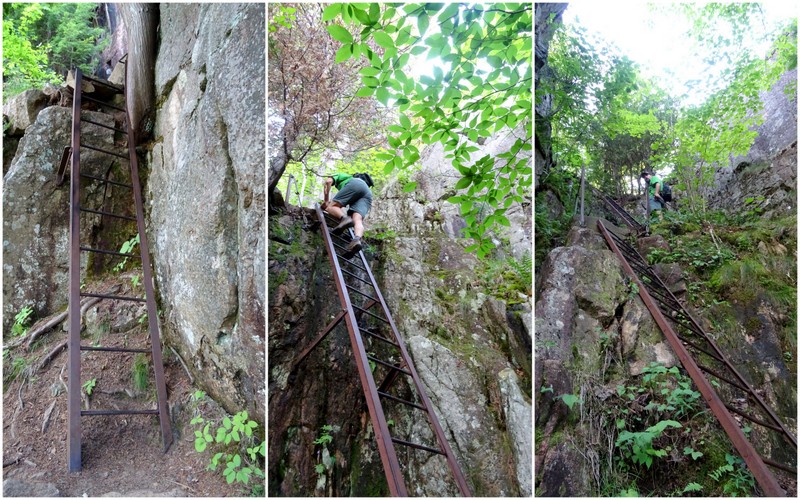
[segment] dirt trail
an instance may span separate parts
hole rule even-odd
[[[99,416],[82,418],[82,472],[67,473],[66,430],[67,415],[66,408],[67,355],[65,349],[43,370],[25,375],[25,369],[11,382],[4,382],[3,409],[3,480],[18,480],[28,483],[50,483],[57,488],[61,496],[213,496],[247,496],[251,488],[228,485],[219,469],[215,472],[206,470],[211,454],[198,454],[194,448],[194,430],[189,423],[197,412],[205,418],[218,419],[225,413],[207,397],[198,402],[193,397],[196,390],[175,355],[168,349],[164,352],[167,389],[175,441],[165,455],[163,449],[157,415]],[[149,387],[140,394],[134,394],[131,373],[134,355],[91,351],[83,353],[82,382],[95,378],[97,382],[90,400],[91,409],[124,408],[156,408],[152,378]],[[112,333],[119,317],[133,314],[136,318],[139,311],[104,302],[93,312],[111,327],[107,335],[94,337],[94,342],[107,346],[147,347],[145,330],[139,325],[122,332]],[[23,358],[26,366],[36,366],[43,357],[67,337],[59,325],[35,344],[32,352],[26,352],[22,346],[11,351],[3,361],[6,378],[16,359]],[[44,418],[51,406],[49,419]],[[43,431],[44,420],[49,421]],[[83,341],[91,344],[92,338]]]

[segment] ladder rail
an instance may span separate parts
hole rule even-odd
[[[144,217],[142,194],[138,170],[138,160],[135,147],[136,143],[133,125],[130,121],[129,104],[127,100],[131,98],[130,92],[125,92],[126,110],[125,115],[128,140],[129,164],[132,182],[139,239],[139,244],[147,309],[148,327],[151,345],[159,414],[159,419],[164,447],[163,452],[167,451],[172,443],[173,439],[168,408],[165,377],[164,372],[157,312],[148,241]],[[126,81],[128,64],[125,65]]]
[[[80,123],[81,95],[81,73],[78,68],[75,75],[75,90],[73,96],[73,113],[71,137],[70,204],[70,226],[69,296],[68,305],[69,309],[68,362],[68,416],[67,420],[68,430],[67,448],[68,458],[68,471],[73,472],[81,470],[81,401],[80,362],[81,356],[79,347],[81,326],[80,309],[80,183],[79,167],[81,134]]]
[[[354,352],[357,368],[366,400],[381,459],[386,476],[390,492],[394,496],[409,496],[405,485],[397,456],[384,414],[383,409],[374,380],[372,376],[363,342],[345,284],[333,242],[328,229],[323,212],[319,204],[315,204],[315,209],[322,226],[321,230],[330,262],[333,269],[334,280],[339,298],[346,312],[345,317],[350,339]]]

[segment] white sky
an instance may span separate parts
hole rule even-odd
[[[646,75],[657,77],[671,94],[678,97],[685,93],[690,94],[683,104],[697,105],[707,96],[700,88],[692,90],[685,84],[692,80],[704,80],[711,70],[701,57],[693,55],[692,42],[685,34],[689,26],[687,21],[682,16],[659,13],[655,16],[651,14],[646,2],[616,2],[602,1],[588,2],[570,2],[563,16],[564,24],[574,24],[578,18],[580,24],[618,46],[622,54],[640,64]],[[799,2],[792,0],[760,2],[767,19],[766,27],[771,30],[774,23],[797,16]],[[765,52],[766,47],[755,52],[759,54]]]

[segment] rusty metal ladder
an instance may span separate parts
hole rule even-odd
[[[392,317],[363,252],[359,251],[356,256],[345,257],[345,246],[353,236],[352,228],[348,231],[350,238],[345,238],[330,231],[326,219],[335,225],[339,222],[323,211],[317,203],[315,207],[326,248],[333,270],[333,275],[341,305],[341,311],[299,355],[293,365],[293,370],[343,319],[347,327],[378,448],[391,496],[409,496],[395,447],[399,445],[444,457],[461,495],[472,496],[471,491],[450,447]],[[394,437],[390,433],[387,415],[388,404],[405,406],[423,412],[436,441],[435,445],[429,446]],[[416,395],[416,401],[411,401],[390,392],[396,386],[397,379],[402,376],[412,380],[409,386]],[[378,343],[400,358],[399,365],[368,353],[368,349],[377,348]],[[351,292],[363,297],[364,303],[360,306],[353,304]],[[360,282],[372,289],[374,296],[360,290],[355,285]],[[381,384],[375,382],[379,369],[385,372]],[[380,327],[367,327],[368,322],[378,323]],[[377,305],[378,311],[370,310]],[[359,270],[365,278],[359,276]],[[342,269],[345,264],[349,269]]]
[[[621,222],[625,224],[630,228],[640,234],[646,232],[646,227],[629,214],[625,209],[614,200],[595,187],[587,183],[594,195],[600,198],[606,205],[611,213]]]
[[[787,496],[768,466],[796,475],[796,468],[761,456],[742,430],[733,413],[777,435],[797,451],[796,438],[747,380],[742,376],[732,363],[700,325],[635,248],[608,229],[598,220],[598,229],[611,249],[619,258],[626,272],[638,287],[639,294],[677,356],[758,483],[766,496]],[[707,375],[728,386],[734,395],[744,395],[744,400],[754,402],[754,409],[759,415],[754,415],[723,401],[715,390]],[[675,325],[675,330],[667,320]]]
[[[106,416],[135,414],[158,415],[164,446],[165,453],[173,440],[169,415],[158,322],[147,237],[145,229],[142,199],[134,137],[127,108],[116,106],[95,97],[82,95],[82,80],[88,80],[94,85],[103,87],[113,94],[125,94],[124,89],[107,81],[85,76],[76,67],[73,107],[71,146],[65,148],[59,170],[59,183],[63,182],[67,163],[70,158],[70,231],[69,235],[70,255],[69,273],[68,404],[68,471],[73,472],[81,470],[81,416]],[[83,293],[80,288],[80,252],[92,252],[128,258],[136,254],[82,246],[80,240],[80,212],[97,214],[101,216],[137,222],[145,298],[99,293]],[[123,410],[81,410],[81,351],[96,351],[116,353],[151,353],[156,385],[157,409]],[[93,297],[101,299],[146,303],[151,349],[140,349],[109,347],[97,347],[81,345],[81,297]],[[135,217],[97,210],[81,205],[80,190],[81,177],[95,183],[116,186],[132,191],[135,208]],[[80,153],[83,148],[129,162],[131,184],[109,179],[107,174],[105,178],[80,173]],[[81,142],[81,123],[87,123],[127,135],[128,150],[126,154]],[[84,100],[92,102],[100,107],[125,112],[126,131],[81,116],[81,105]]]

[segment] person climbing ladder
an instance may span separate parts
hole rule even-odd
[[[363,222],[371,208],[372,200],[372,193],[370,189],[374,184],[368,173],[357,173],[352,175],[344,173],[337,173],[326,178],[324,189],[324,199],[321,208],[334,217],[340,220],[339,224],[331,230],[335,235],[350,227],[354,228],[355,236],[346,249],[348,258],[362,249],[362,243],[361,239],[364,233],[364,226]],[[331,202],[329,199],[331,186],[335,186],[338,192]],[[345,206],[348,206],[347,213],[343,210]]]

